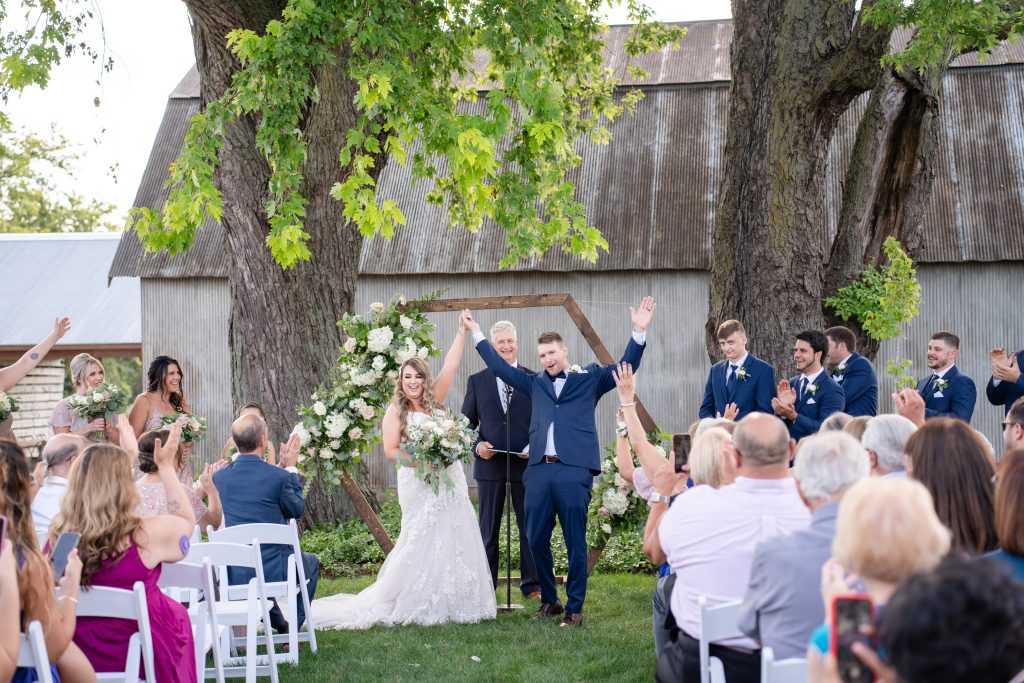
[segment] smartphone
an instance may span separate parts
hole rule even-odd
[[[837,595],[833,600],[831,632],[831,650],[836,659],[839,677],[845,683],[872,683],[873,675],[870,669],[861,662],[851,650],[853,643],[860,642],[871,647],[870,638],[861,631],[862,626],[873,624],[873,604],[870,596],[866,594]]]
[[[59,580],[62,576],[67,565],[69,554],[77,545],[80,538],[80,534],[76,532],[64,532],[58,539],[50,555],[55,580]]]
[[[683,467],[687,465],[689,457],[691,445],[691,436],[687,433],[677,433],[672,435],[672,445],[675,457],[674,468],[676,473],[683,473]]]

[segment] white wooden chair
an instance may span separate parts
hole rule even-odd
[[[701,683],[725,683],[724,669],[719,659],[710,657],[710,646],[712,642],[728,638],[744,636],[739,630],[737,624],[740,613],[741,601],[737,600],[714,607],[708,607],[706,597],[702,595],[698,597],[700,630],[699,651]]]
[[[274,644],[288,642],[289,652],[280,655],[282,661],[297,664],[299,655],[299,641],[308,642],[312,653],[317,651],[315,629],[308,590],[308,582],[302,561],[302,554],[296,521],[292,518],[288,524],[247,524],[233,526],[210,532],[209,541],[241,543],[255,542],[259,545],[284,545],[292,547],[292,553],[287,559],[286,579],[282,581],[266,582],[266,588],[269,598],[286,598],[285,617],[291,627],[287,634],[274,635]],[[297,610],[298,599],[302,601],[305,612],[304,631],[293,627],[298,623]],[[245,587],[232,587],[230,595],[236,598],[238,590]]]
[[[765,646],[761,651],[761,683],[805,683],[808,679],[808,664],[806,658],[791,658],[775,661],[773,649]]]
[[[189,597],[188,608],[194,638],[197,680],[201,681],[212,676],[220,683],[225,679],[223,667],[221,642],[228,643],[229,635],[226,628],[219,625],[213,601],[216,594],[212,566],[210,559],[205,559],[202,564],[174,563],[163,563],[159,583],[160,588],[172,595],[177,594]],[[213,669],[208,669],[205,665],[207,651],[211,651],[214,663]],[[204,600],[197,599],[201,590]]]
[[[120,681],[136,683],[141,680],[155,682],[153,643],[145,587],[141,581],[136,581],[131,591],[122,589],[98,586],[81,590],[79,594],[76,613],[79,618],[86,617],[115,618],[136,621],[138,629],[129,640],[125,665],[123,671],[96,673],[99,681]],[[146,679],[139,679],[138,674],[141,660]]]
[[[222,624],[230,628],[237,626],[246,628],[244,637],[230,637],[231,649],[244,644],[246,650],[244,662],[228,661],[222,670],[226,677],[245,677],[247,683],[255,683],[257,676],[270,676],[273,683],[278,683],[277,660],[269,617],[271,602],[267,596],[262,564],[258,544],[252,538],[249,545],[219,542],[199,543],[192,545],[184,561],[191,564],[201,563],[208,559],[210,563],[218,568],[219,582],[219,596],[212,604],[218,624]],[[254,569],[255,575],[241,591],[241,599],[232,599],[228,581],[227,567]],[[261,624],[264,629],[265,656],[257,655],[258,629]]]
[[[34,667],[39,683],[53,683],[52,675],[42,627],[39,621],[30,621],[26,632],[21,634],[19,638],[19,651],[17,661],[17,667]]]

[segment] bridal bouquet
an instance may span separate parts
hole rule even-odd
[[[162,424],[169,425],[178,421],[184,415],[187,419],[182,423],[181,440],[184,443],[194,443],[204,438],[208,428],[208,422],[206,418],[197,417],[187,414],[172,413],[162,417]]]
[[[69,398],[69,406],[72,412],[80,417],[90,421],[102,418],[106,420],[112,420],[114,415],[121,413],[130,405],[130,396],[116,384],[105,382],[93,388],[90,393],[84,395],[76,394]],[[95,440],[106,440],[105,430],[100,430],[93,433]]]
[[[417,424],[410,423],[406,429],[407,442],[403,446],[419,476],[423,481],[431,486],[435,494],[439,493],[441,482],[450,487],[452,482],[446,471],[449,466],[460,461],[468,462],[472,461],[472,446],[475,440],[475,432],[470,428],[468,419],[461,415],[454,415],[445,409],[436,409],[432,416]]]
[[[13,413],[19,411],[19,406],[16,399],[12,396],[3,392],[0,392],[0,421],[4,421]]]

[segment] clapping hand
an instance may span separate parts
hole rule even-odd
[[[285,468],[297,466],[300,443],[299,435],[296,433],[292,433],[287,442],[280,444],[278,466]]]
[[[739,412],[739,409],[736,403],[728,403],[725,407],[725,411],[724,415],[720,413],[716,414],[718,418],[723,418],[734,422]]]
[[[1017,382],[1022,374],[1017,362],[1016,354],[1006,354],[1002,348],[997,348],[990,351],[990,357],[992,369],[992,375],[994,379],[1002,381]]]
[[[656,307],[655,299],[651,296],[646,296],[641,301],[638,308],[629,307],[633,329],[638,332],[644,332],[649,325]]]
[[[915,390],[906,388],[892,395],[893,404],[898,414],[908,419],[918,426],[922,426],[925,421],[925,410],[926,406],[923,397]]]
[[[790,419],[794,419],[797,417],[795,408],[796,396],[796,391],[792,388],[787,380],[781,380],[777,386],[777,396],[771,400],[771,404],[775,413],[783,417]]]
[[[620,401],[620,403],[627,403],[634,402],[635,397],[636,381],[631,365],[628,363],[619,363],[612,371]]]

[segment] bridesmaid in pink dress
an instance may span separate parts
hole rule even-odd
[[[180,364],[175,359],[165,355],[155,357],[148,368],[146,390],[138,395],[129,413],[129,420],[136,439],[140,438],[144,432],[165,428],[162,422],[163,416],[177,413],[181,414],[190,413],[189,405],[183,391],[183,375]],[[191,444],[185,444],[185,455],[177,470],[178,479],[190,490],[194,483],[190,457],[191,453]],[[135,471],[136,477],[141,473]]]
[[[51,532],[51,541],[65,531],[81,532],[78,550],[82,563],[82,586],[106,586],[130,590],[137,580],[145,584],[152,635],[157,683],[196,682],[194,648],[190,622],[184,606],[161,593],[157,585],[162,562],[176,562],[184,558],[195,520],[192,508],[178,480],[175,469],[180,428],[172,425],[167,445],[158,448],[155,457],[167,497],[169,514],[141,518],[136,514],[139,498],[132,476],[131,461],[136,456],[134,439],[128,424],[122,428],[122,444],[131,455],[113,445],[99,444],[88,447],[74,463],[60,516]],[[135,630],[135,625],[120,619],[79,618],[73,639],[98,672],[123,669],[130,636]]]
[[[54,327],[50,334],[42,341],[22,355],[14,364],[0,369],[0,392],[8,393],[33,369],[39,364],[56,343],[70,328],[70,320],[66,317],[55,319]],[[13,430],[13,415],[0,422],[0,439],[16,441],[16,437]]]

